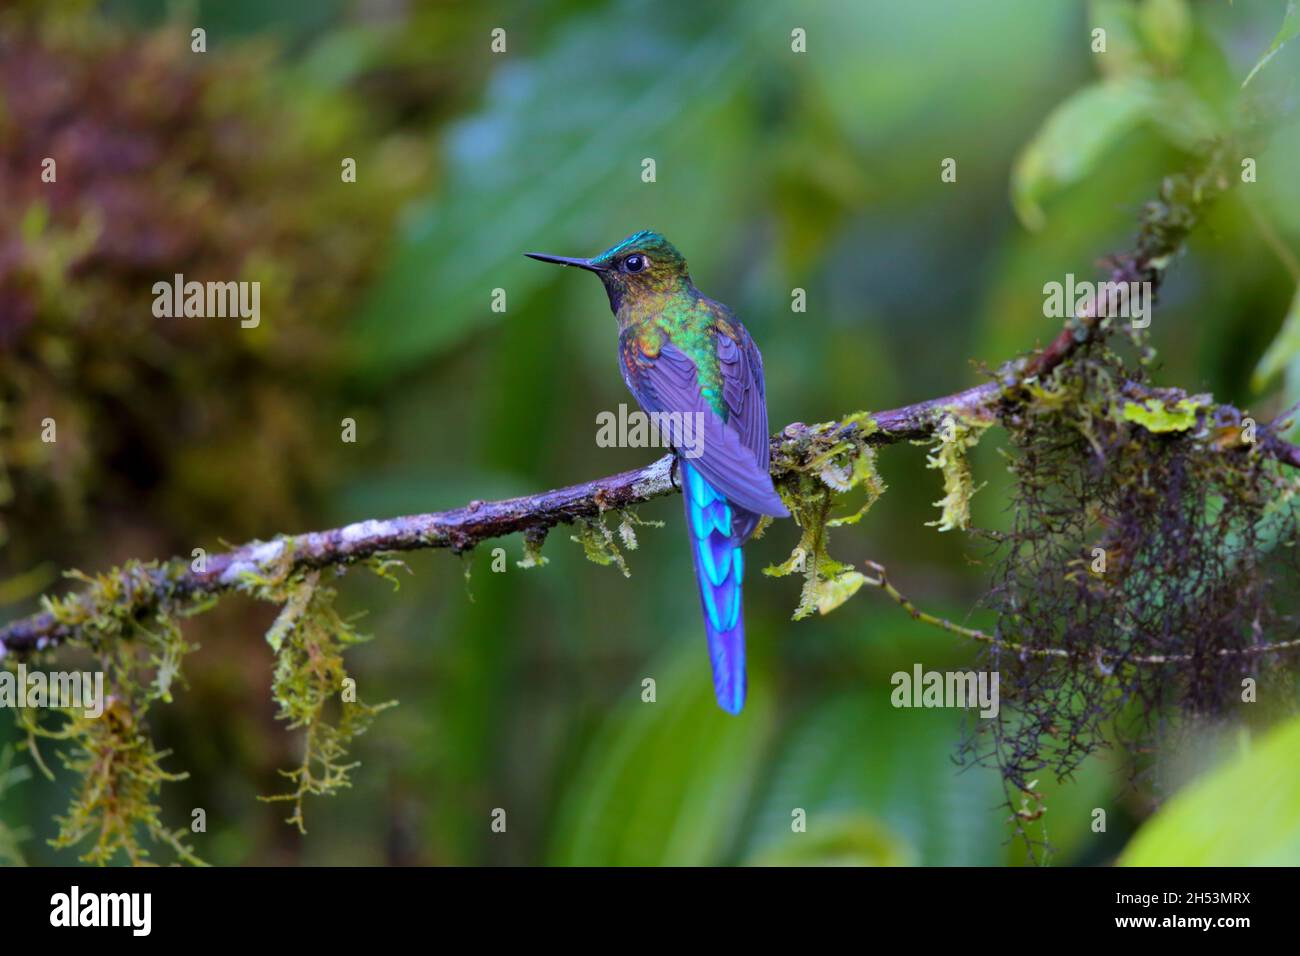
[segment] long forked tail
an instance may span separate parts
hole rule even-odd
[[[754,526],[753,516],[736,509],[687,462],[682,460],[685,505],[695,571],[705,623],[717,703],[727,712],[737,714],[743,709],[747,691],[742,596],[743,560],[741,545]]]

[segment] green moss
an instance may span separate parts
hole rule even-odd
[[[779,449],[773,467],[778,490],[801,530],[800,541],[784,563],[763,569],[767,576],[780,577],[799,572],[805,577],[800,600],[792,616],[797,621],[815,612],[824,615],[836,609],[857,592],[867,578],[853,568],[831,557],[828,551],[829,528],[858,522],[886,489],[875,467],[875,450],[867,440],[878,428],[868,412],[859,412],[843,421],[799,428]],[[857,489],[865,491],[865,500],[850,514],[831,517],[837,499]]]
[[[618,512],[620,519],[618,530],[619,537],[626,549],[635,551],[638,547],[638,540],[635,530],[636,526],[661,528],[665,525],[662,521],[646,520],[641,518],[633,508],[625,508]]]
[[[570,540],[582,545],[587,559],[603,566],[616,565],[625,577],[630,577],[630,571],[621,549],[636,550],[638,546],[636,527],[663,527],[663,522],[641,519],[633,508],[624,508],[613,512],[619,522],[616,531],[607,526],[604,513],[593,519],[577,518],[573,524],[577,533]],[[529,548],[533,546],[526,535],[525,544],[525,562],[531,562]],[[540,538],[536,544],[536,556],[540,558]],[[525,567],[533,567],[534,563],[520,563]]]
[[[576,534],[571,536],[571,540],[582,545],[587,559],[603,566],[616,565],[625,577],[630,577],[630,570],[616,540],[614,533],[605,522],[605,516],[602,514],[593,519],[576,519],[574,523]]]
[[[148,735],[148,712],[156,701],[170,702],[182,659],[193,647],[184,640],[174,611],[161,607],[147,624],[133,620],[128,603],[104,605],[102,601],[127,601],[139,579],[138,566],[91,578],[78,576],[89,583],[86,598],[79,602],[48,602],[58,618],[82,618],[80,636],[71,643],[94,653],[105,679],[104,713],[89,718],[80,707],[55,708],[61,720],[47,724],[34,709],[17,709],[18,723],[28,736],[25,745],[39,769],[53,777],[37,746],[40,739],[54,742],[61,765],[77,778],[68,812],[57,818],[59,830],[51,844],[59,849],[91,844],[79,859],[104,866],[120,857],[133,865],[150,862],[150,847],[143,841],[170,849],[178,861],[202,863],[185,840],[185,828],[169,828],[163,821],[158,799],[163,784],[183,780],[187,775],[162,768],[170,752],[157,749]]]
[[[942,532],[967,529],[970,521],[970,502],[977,489],[974,484],[966,453],[978,444],[980,438],[991,422],[959,416],[951,411],[944,419],[938,431],[938,440],[932,452],[927,455],[927,467],[942,471],[945,496],[934,504],[941,509],[941,517],[926,524]]]
[[[522,559],[516,563],[520,569],[530,569],[544,566],[550,561],[542,555],[541,550],[547,536],[547,531],[543,529],[530,529],[524,536],[524,554]]]
[[[149,862],[149,843],[168,847],[178,861],[202,863],[183,839],[185,831],[164,826],[158,800],[162,785],[187,776],[162,767],[170,753],[156,749],[147,732],[151,705],[172,702],[185,654],[193,649],[184,639],[178,622],[213,606],[216,596],[174,598],[171,585],[186,571],[185,563],[130,563],[100,575],[68,574],[85,585],[78,595],[43,602],[59,623],[76,630],[71,645],[92,652],[104,673],[108,702],[102,718],[86,718],[81,710],[60,709],[61,720],[45,723],[31,709],[16,710],[32,759],[48,775],[52,776],[38,746],[42,739],[56,742],[60,763],[78,777],[70,810],[60,818],[55,847],[73,847],[92,841],[82,860],[103,865],[121,858],[133,864]],[[321,585],[319,571],[294,571],[291,539],[276,539],[285,542],[276,559],[240,573],[238,589],[255,598],[283,605],[265,638],[277,657],[271,686],[280,719],[303,734],[301,763],[283,773],[293,786],[288,792],[263,799],[292,802],[289,822],[304,830],[304,802],[307,796],[332,794],[349,785],[356,763],[346,760],[353,740],[367,729],[376,714],[392,704],[368,705],[358,697],[342,656],[350,646],[367,639],[334,609],[335,590]],[[381,555],[365,561],[367,568],[397,587],[401,560]],[[154,607],[153,617],[140,621],[142,607]]]
[[[168,569],[156,562],[130,561],[120,567],[92,576],[77,570],[67,571],[64,576],[85,585],[81,591],[63,598],[41,597],[42,606],[60,624],[77,631],[83,641],[93,649],[108,646],[134,632],[136,608],[157,603],[159,582],[165,580]]]
[[[1198,412],[1201,406],[1197,401],[1184,398],[1172,404],[1165,403],[1158,399],[1151,399],[1144,403],[1132,402],[1123,403],[1122,416],[1125,421],[1138,424],[1150,431],[1156,433],[1183,432],[1196,426]]]
[[[399,591],[401,582],[396,574],[398,570],[406,571],[408,575],[413,573],[405,561],[390,554],[381,554],[372,557],[365,562],[367,567],[377,576],[391,584],[394,592]]]
[[[302,730],[302,759],[297,766],[281,772],[292,784],[288,792],[259,798],[268,801],[287,801],[294,807],[286,821],[305,833],[304,802],[308,796],[334,794],[351,785],[351,773],[360,763],[347,760],[353,741],[367,730],[376,715],[396,702],[368,705],[357,695],[355,681],[347,672],[342,654],[350,647],[368,639],[334,609],[336,591],[321,584],[318,570],[295,576],[266,596],[283,600],[282,610],[265,636],[276,656],[271,692],[279,708],[276,717],[285,722],[290,730]],[[380,573],[388,571],[389,564],[381,562]]]
[[[141,829],[157,844],[170,848],[178,860],[201,866],[202,862],[185,841],[186,828],[168,828],[163,822],[157,800],[162,784],[186,779],[187,774],[166,772],[161,763],[171,752],[157,750],[129,705],[119,700],[112,703],[100,718],[86,718],[81,711],[64,710],[67,721],[62,731],[48,735],[74,745],[60,754],[65,768],[79,777],[79,791],[66,814],[57,818],[59,834],[50,844],[57,848],[75,847],[90,839],[91,847],[79,859],[102,866],[112,862],[120,854],[133,865],[149,862],[150,852],[140,841]]]

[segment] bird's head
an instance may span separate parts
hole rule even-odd
[[[641,230],[591,259],[571,258],[538,253],[527,253],[529,257],[545,262],[573,266],[594,272],[600,277],[609,297],[611,309],[617,314],[623,306],[652,301],[685,289],[690,283],[686,261],[674,246],[662,235],[651,230]]]

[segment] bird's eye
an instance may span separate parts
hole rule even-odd
[[[634,254],[629,256],[624,260],[623,267],[626,272],[631,273],[638,273],[644,270],[647,264],[645,257],[639,254]]]

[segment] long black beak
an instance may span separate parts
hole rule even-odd
[[[524,255],[539,261],[568,266],[573,266],[595,272],[601,271],[600,267],[592,264],[590,259],[566,257],[537,253],[527,253]]]

